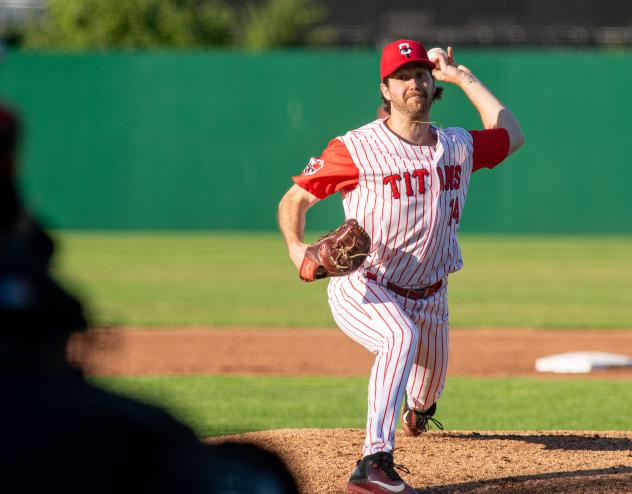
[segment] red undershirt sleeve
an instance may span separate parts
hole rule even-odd
[[[483,168],[493,168],[500,163],[507,157],[509,150],[509,136],[507,130],[503,128],[494,128],[496,129],[477,130],[469,131],[473,138],[473,172]]]
[[[358,184],[359,176],[359,171],[343,142],[338,139],[334,139],[328,145],[319,158],[312,158],[301,174],[292,178],[295,183],[318,198],[323,199],[328,196],[343,189],[352,189]]]

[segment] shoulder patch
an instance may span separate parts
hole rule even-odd
[[[321,159],[311,158],[309,162],[302,172],[302,174],[306,176],[313,175],[324,167],[324,161]]]

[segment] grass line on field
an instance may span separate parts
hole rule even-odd
[[[84,294],[96,325],[169,326],[190,326],[335,327],[327,302],[326,282],[301,283],[287,256],[284,244],[279,235],[271,233],[115,233],[57,232],[61,249],[55,265],[56,271],[70,287]],[[465,267],[449,279],[450,318],[452,327],[614,328],[632,328],[632,237],[479,236],[461,235],[461,243]]]
[[[101,386],[163,406],[188,423],[203,437],[281,428],[364,428],[367,382],[366,378],[313,377],[177,376],[169,377],[100,377],[91,379]],[[535,378],[473,378],[455,377],[448,379],[445,391],[439,402],[437,417],[450,430],[632,430],[629,418],[632,414],[632,387],[624,380],[543,380]]]

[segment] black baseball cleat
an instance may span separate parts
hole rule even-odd
[[[396,467],[405,472],[409,473],[407,469],[399,465],[395,465],[393,461],[393,456],[391,453],[379,452],[365,457],[358,462],[347,484],[347,491],[351,493],[366,494],[416,494],[417,491],[403,481],[395,469]]]
[[[406,400],[404,400],[404,404],[402,410],[402,427],[406,436],[418,436],[429,429],[430,425],[429,422],[432,422],[439,430],[444,430],[442,423],[432,417],[436,411],[436,403],[433,404],[428,410],[421,412],[413,410],[409,408]]]

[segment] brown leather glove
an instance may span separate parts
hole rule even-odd
[[[361,266],[370,251],[371,241],[370,237],[355,219],[349,219],[334,231],[322,236],[319,240],[307,247],[299,273],[301,280],[308,282],[332,276],[343,276],[351,273]]]

